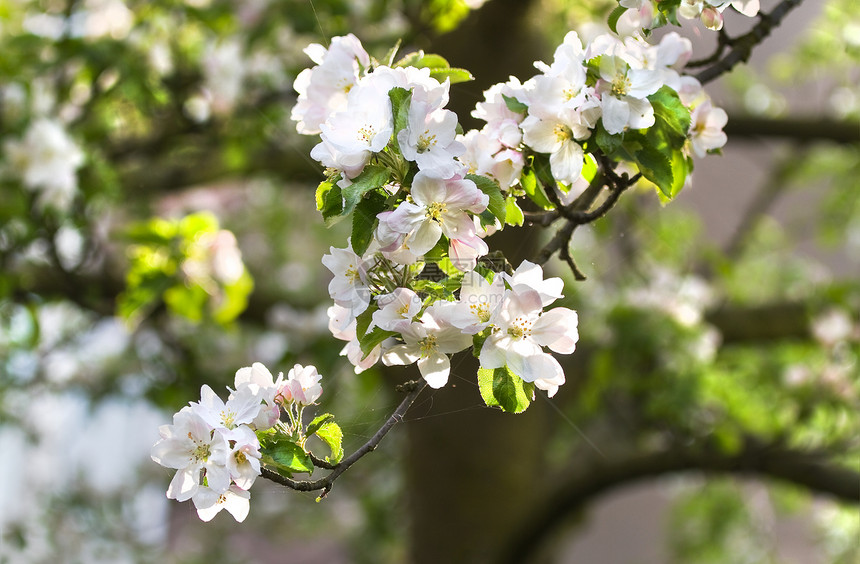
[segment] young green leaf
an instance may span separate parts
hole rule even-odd
[[[297,444],[286,437],[278,437],[273,441],[261,447],[262,461],[266,464],[274,467],[280,471],[285,471],[289,473],[296,472],[312,473],[314,468],[311,457]]]
[[[513,97],[502,94],[502,96],[508,109],[515,113],[519,113],[524,114],[528,111],[528,106],[517,99]]]
[[[336,464],[342,460],[344,453],[342,445],[343,434],[339,425],[332,420],[330,420],[320,426],[316,432],[316,436],[326,443],[330,449],[331,453],[325,460],[331,463]]]
[[[609,28],[612,32],[617,34],[617,23],[622,14],[627,11],[627,8],[619,5],[609,14],[607,22]]]
[[[336,184],[330,181],[323,181],[318,187],[316,191],[316,199],[317,209],[320,211],[327,226],[330,226],[343,217],[343,200],[340,187]]]
[[[505,223],[506,213],[505,201],[498,183],[488,177],[472,174],[467,174],[466,179],[473,181],[480,190],[489,197],[488,210],[503,224]]]
[[[466,82],[474,80],[473,75],[468,70],[460,68],[437,68],[431,70],[430,76],[440,82],[444,82],[447,78],[451,84]]]
[[[305,435],[309,437],[317,432],[320,427],[326,423],[334,420],[334,415],[329,413],[325,413],[316,417],[307,425]]]
[[[359,344],[362,355],[362,360],[368,356],[372,352],[375,347],[387,339],[398,334],[396,332],[384,330],[379,327],[375,327],[370,331],[365,333],[359,340]]]
[[[377,165],[367,165],[359,175],[354,179],[352,184],[346,188],[342,190],[344,202],[343,215],[351,213],[355,207],[365,194],[370,191],[383,186],[389,179],[391,175],[391,171],[389,168]]]
[[[353,216],[351,242],[354,252],[359,255],[363,255],[367,249],[372,239],[377,223],[377,215],[386,209],[386,196],[378,191],[367,193],[360,201],[356,207]]]
[[[491,407],[498,407],[509,413],[522,413],[527,409],[534,397],[534,384],[526,382],[512,373],[505,366],[494,370],[479,368],[478,373],[478,380],[480,393],[486,404]]]
[[[551,172],[549,159],[546,155],[538,154],[534,157],[532,169],[526,169],[521,178],[521,184],[527,196],[536,204],[544,209],[554,209],[555,205],[549,200],[544,189],[544,185],[552,187],[556,186],[557,182],[553,177]]]
[[[506,198],[506,224],[513,226],[522,226],[524,222],[524,213],[517,203],[515,198],[512,194]]]

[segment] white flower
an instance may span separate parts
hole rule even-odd
[[[448,110],[435,108],[429,103],[422,100],[417,96],[413,96],[408,113],[408,126],[399,132],[397,137],[401,152],[407,160],[415,161],[422,173],[441,179],[451,178],[461,170],[462,165],[454,159],[465,151],[465,146],[456,139],[457,115]]]
[[[569,354],[574,351],[578,336],[576,311],[560,307],[541,314],[541,299],[537,292],[528,290],[521,293],[508,292],[492,332],[483,345],[479,357],[481,368],[492,369],[507,366],[511,372],[528,382],[534,382],[538,388],[546,390],[551,398],[565,380],[563,370],[555,358],[541,349],[543,345],[558,353]]]
[[[361,67],[368,67],[371,61],[358,39],[353,34],[342,37],[333,37],[329,49],[317,44],[310,45],[304,50],[318,66],[303,70],[296,78],[292,87],[299,93],[298,100],[291,113],[291,119],[297,122],[296,130],[302,134],[317,134],[321,132],[320,127],[331,115],[346,108],[348,94],[358,80]]]
[[[723,147],[727,141],[727,136],[722,130],[728,119],[726,112],[722,109],[712,107],[710,100],[706,100],[694,108],[691,114],[690,139],[694,154],[699,157],[704,157],[709,150],[717,149]]]
[[[279,375],[277,382],[271,373],[262,363],[256,362],[250,367],[243,367],[236,371],[234,383],[237,391],[247,388],[255,395],[260,411],[251,424],[255,430],[265,430],[270,428],[278,421],[280,413],[279,407],[275,401],[276,393],[283,380],[283,375]]]
[[[496,274],[491,283],[475,271],[466,273],[463,279],[456,308],[452,308],[452,313],[449,317],[452,325],[460,329],[467,334],[476,334],[494,322],[496,316],[502,305],[505,292],[504,279],[502,275]]]
[[[454,305],[449,302],[437,302],[426,309],[419,322],[415,322],[401,331],[404,343],[393,347],[382,355],[384,365],[407,365],[417,362],[419,370],[422,376],[432,388],[442,388],[447,382],[450,371],[450,360],[448,355],[461,351],[470,346],[473,339],[449,323],[446,309]]]
[[[597,89],[600,95],[603,124],[609,134],[619,134],[627,128],[638,129],[650,127],[655,121],[653,108],[647,98],[662,86],[659,73],[652,70],[631,68],[627,61],[618,56],[603,55],[600,62],[600,79]]]
[[[406,243],[410,251],[416,255],[423,255],[433,248],[443,234],[451,240],[462,239],[468,241],[475,237],[474,223],[467,212],[478,214],[487,208],[489,199],[471,180],[454,178],[449,180],[442,180],[432,177],[422,171],[414,176],[411,192],[412,202],[404,201],[392,213],[384,215],[380,214],[380,224],[392,232],[408,235],[408,239]]]
[[[191,407],[186,407],[174,415],[173,425],[165,425],[159,428],[161,439],[151,448],[151,458],[161,466],[178,469],[167,490],[167,498],[185,501],[191,498],[201,486],[200,481],[201,474],[205,475],[209,487],[220,492],[226,491],[230,483],[230,474],[226,466],[229,444],[220,431],[214,429]]]
[[[335,304],[327,310],[329,318],[329,328],[335,338],[346,341],[345,347],[340,351],[340,355],[346,357],[354,367],[357,374],[374,366],[381,356],[382,346],[378,344],[367,356],[361,351],[356,332],[356,320],[349,310]]]
[[[553,117],[544,119],[531,115],[523,121],[524,143],[536,151],[549,154],[552,177],[565,184],[571,184],[579,178],[584,164],[584,150],[577,140],[586,138],[590,135],[589,122],[583,119],[583,114],[577,110],[565,109]]]
[[[243,425],[235,430],[231,437],[234,443],[227,457],[226,465],[232,479],[237,487],[247,491],[252,485],[261,472],[260,461],[261,457],[259,440],[254,432],[248,427]]]
[[[517,184],[524,165],[524,155],[519,151],[505,147],[499,140],[489,135],[484,131],[471,130],[464,135],[457,138],[465,145],[465,151],[458,159],[467,166],[469,173],[489,176],[497,181],[503,190]]]
[[[287,373],[287,378],[280,390],[280,395],[286,403],[293,401],[302,405],[310,405],[316,402],[322,394],[322,389],[320,385],[321,376],[313,365],[304,366],[297,364]]]
[[[382,151],[390,140],[393,130],[393,120],[390,99],[386,93],[380,93],[376,88],[364,87],[359,83],[351,90],[346,109],[332,115],[320,126],[322,142],[312,149],[311,156],[326,166],[342,170],[348,178],[353,178],[359,174],[369,160],[372,154]]]
[[[205,486],[201,486],[192,498],[200,519],[205,522],[211,521],[222,509],[226,509],[234,518],[238,522],[242,522],[247,517],[250,507],[250,493],[234,485],[221,492]]]
[[[259,398],[251,388],[247,386],[241,387],[231,394],[227,402],[222,401],[220,397],[207,385],[202,385],[201,390],[201,402],[191,404],[198,414],[213,428],[222,428],[228,431],[232,431],[241,425],[250,424],[259,414],[261,404]],[[225,433],[227,437],[232,439],[229,433]]]
[[[356,316],[365,311],[369,304],[370,298],[370,289],[366,282],[367,267],[362,258],[352,251],[351,247],[340,249],[331,246],[330,253],[322,257],[322,263],[335,275],[328,287],[329,293],[335,303],[351,310],[352,314]]]
[[[471,115],[476,118],[487,122],[482,132],[490,138],[495,139],[503,145],[510,148],[516,148],[522,140],[522,134],[519,128],[519,124],[523,118],[523,114],[515,112],[509,109],[503,96],[522,102],[526,99],[524,88],[517,78],[511,76],[508,82],[496,84],[484,92],[485,100],[476,104],[476,109],[472,111]]]
[[[421,298],[413,291],[407,288],[396,288],[392,293],[381,295],[376,299],[380,308],[372,314],[372,326],[377,326],[384,330],[400,332],[401,329],[410,325],[413,319],[420,311],[422,304]]]
[[[564,284],[562,278],[556,277],[544,279],[543,269],[540,265],[532,263],[525,259],[516,270],[510,275],[503,273],[502,276],[505,277],[508,283],[514,292],[521,293],[530,290],[537,292],[541,302],[541,306],[545,307],[551,304],[558,299],[563,297],[562,291]]]
[[[52,207],[64,212],[69,209],[77,190],[77,169],[81,167],[85,159],[84,154],[64,129],[60,123],[43,117],[35,121],[30,125],[21,141],[9,141],[4,145],[13,173],[20,177],[25,187],[38,193],[37,205],[42,208]]]

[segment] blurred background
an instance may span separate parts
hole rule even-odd
[[[330,246],[344,247],[348,226],[324,227],[312,195],[323,174],[308,155],[315,139],[298,136],[289,117],[296,74],[311,64],[303,48],[351,32],[379,59],[400,39],[403,51],[433,51],[475,74],[476,81],[452,86],[451,103],[465,129],[481,126],[468,115],[487,87],[514,74],[525,81],[571,28],[586,38],[602,31],[612,0],[248,0],[244,1],[0,0],[0,562],[343,563],[463,563],[812,564],[860,562],[860,164],[860,5],[853,0],[803,1],[743,65],[707,88],[729,117],[724,155],[697,160],[692,185],[665,208],[648,185],[629,192],[607,217],[576,232],[571,251],[588,280],[576,283],[564,264],[549,263],[547,270],[565,279],[565,305],[579,311],[581,342],[565,363],[567,383],[551,401],[542,395],[524,415],[510,415],[485,407],[478,393],[473,359],[457,357],[448,387],[425,393],[379,448],[345,474],[325,500],[257,480],[248,519],[238,526],[226,513],[201,524],[192,505],[164,498],[171,474],[148,458],[159,429],[207,383],[221,393],[237,369],[257,361],[284,372],[295,363],[315,364],[323,375],[322,410],[337,414],[348,452],[368,439],[400,402],[393,384],[417,376],[408,369],[373,369],[356,376],[327,329],[328,273],[319,260]],[[490,241],[515,263],[535,255],[555,229],[509,228]],[[681,32],[694,41],[694,60],[711,55],[719,35],[687,21]],[[727,10],[725,32],[739,36],[758,22]],[[780,2],[761,0],[765,14]]]

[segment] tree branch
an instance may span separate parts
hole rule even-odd
[[[762,42],[782,21],[789,12],[800,5],[803,0],[784,0],[768,14],[759,13],[759,23],[754,26],[749,33],[727,41],[731,48],[729,53],[694,76],[703,84],[706,84],[732,69],[740,63],[748,61],[755,46]]]
[[[506,564],[519,564],[526,561],[533,548],[542,544],[565,521],[564,517],[583,508],[591,500],[615,487],[674,472],[695,471],[734,475],[749,475],[780,480],[804,487],[814,492],[830,495],[848,503],[860,504],[860,473],[834,464],[828,459],[833,454],[821,451],[810,452],[786,447],[772,447],[754,438],[749,438],[740,452],[730,455],[712,446],[693,448],[676,447],[667,451],[643,453],[610,461],[603,459],[596,460],[590,465],[579,465],[572,468],[550,492],[532,515],[521,522],[526,524],[511,541],[498,562]]]
[[[349,456],[336,465],[331,466],[331,472],[323,478],[311,481],[293,480],[265,467],[261,469],[262,476],[274,482],[298,491],[310,491],[323,490],[319,498],[323,498],[328,494],[337,478],[360,459],[367,454],[375,450],[381,441],[396,424],[402,421],[405,414],[426,386],[426,382],[421,380],[407,382],[399,386],[397,390],[407,392],[407,394],[396,409],[379,430],[365,443]],[[325,468],[329,464],[319,465]]]

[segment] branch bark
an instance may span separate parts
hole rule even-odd
[[[642,453],[609,461],[605,459],[596,460],[591,466],[578,461],[549,493],[529,518],[523,519],[525,526],[502,553],[499,564],[521,564],[527,560],[534,547],[539,546],[564,522],[564,517],[581,509],[595,498],[616,487],[675,472],[698,471],[709,473],[752,476],[775,479],[804,487],[814,492],[829,495],[846,502],[860,504],[860,473],[834,464],[829,458],[832,454],[820,451],[810,452],[784,447],[769,447],[757,439],[749,438],[741,451],[730,456],[713,447],[686,448],[678,447],[666,451]]]
[[[337,478],[365,455],[375,450],[381,441],[396,424],[402,421],[406,413],[426,386],[426,382],[422,380],[408,382],[400,386],[401,390],[408,392],[394,412],[369,440],[341,462],[332,466],[326,464],[320,466],[330,468],[331,472],[323,478],[316,480],[293,480],[265,467],[260,470],[263,477],[286,487],[299,491],[310,491],[323,490],[319,498],[323,498],[328,494]]]

